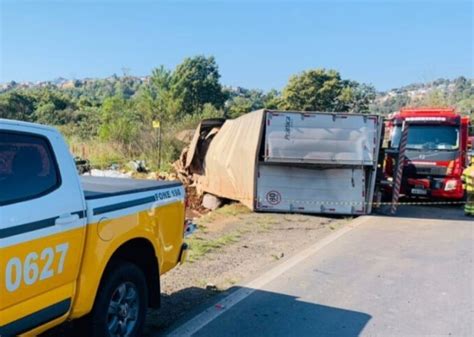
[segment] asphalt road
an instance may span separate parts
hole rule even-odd
[[[291,259],[245,286],[235,288],[234,292],[173,330],[170,335],[203,337],[240,336],[258,337],[299,336],[315,337],[320,336],[348,337],[361,336],[474,336],[474,269],[473,262],[474,240],[474,220],[464,216],[459,208],[407,207],[400,209],[398,217],[374,216],[357,219],[355,224],[333,235],[329,240]]]

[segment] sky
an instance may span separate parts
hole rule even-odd
[[[123,73],[124,68],[133,75],[141,76],[150,74],[152,69],[161,65],[172,69],[186,57],[198,55],[214,56],[218,62],[222,84],[268,90],[272,88],[282,90],[291,75],[312,68],[329,68],[338,70],[342,77],[374,85],[379,90],[386,90],[415,82],[425,82],[440,78],[473,77],[473,6],[471,1],[366,1],[221,1],[114,1],[104,0],[34,1],[0,0],[0,82],[50,80],[58,77],[75,78],[95,77],[100,78]]]

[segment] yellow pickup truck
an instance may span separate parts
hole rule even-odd
[[[64,140],[57,130],[41,125],[0,119],[0,337],[35,336],[68,320],[79,320],[84,337],[130,337],[139,336],[143,327],[147,308],[160,306],[160,276],[185,260],[187,247],[183,240],[189,226],[185,219],[185,192],[182,183],[78,176],[73,159]]]

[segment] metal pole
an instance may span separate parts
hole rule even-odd
[[[397,209],[400,192],[404,166],[405,158],[406,147],[408,138],[408,124],[404,121],[402,125],[402,132],[399,147],[397,164],[395,176],[394,183],[392,191],[392,197],[391,214],[394,215]]]

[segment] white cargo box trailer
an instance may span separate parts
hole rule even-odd
[[[376,179],[376,175],[383,125],[383,120],[381,116],[342,113],[292,112],[269,110],[259,110],[225,122],[217,128],[201,125],[196,132],[187,155],[186,165],[197,178],[197,187],[199,191],[242,202],[252,210],[268,212],[290,212],[336,214],[370,214]]]
[[[264,158],[265,162],[288,163],[329,164],[354,165],[373,165],[377,155],[378,123],[378,116],[357,114],[333,113],[267,112],[266,117],[265,146],[265,154]]]

